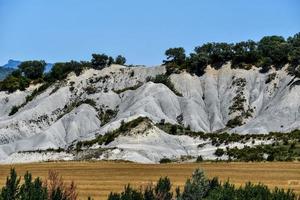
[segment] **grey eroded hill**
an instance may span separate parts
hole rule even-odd
[[[210,132],[227,132],[243,134],[264,134],[272,131],[285,132],[300,128],[300,91],[299,80],[287,74],[285,68],[277,71],[272,69],[269,73],[263,74],[255,67],[251,70],[233,69],[228,64],[217,70],[208,66],[205,74],[200,77],[183,72],[179,74],[173,74],[169,77],[175,88],[183,96],[178,96],[164,84],[151,82],[148,77],[154,77],[166,71],[164,66],[160,66],[148,68],[142,67],[126,67],[118,65],[113,65],[102,70],[88,69],[78,76],[70,74],[66,80],[58,82],[20,108],[18,112],[11,116],[9,114],[13,106],[22,104],[27,96],[41,85],[33,85],[25,91],[17,91],[10,94],[0,91],[0,162],[11,162],[34,161],[51,159],[74,158],[66,153],[54,154],[37,154],[33,153],[25,156],[20,152],[62,148],[67,149],[78,141],[91,140],[98,135],[103,135],[117,129],[124,122],[128,122],[141,116],[149,118],[153,124],[163,121],[172,124],[180,124],[195,131]],[[201,154],[209,158],[213,158],[213,146],[202,145],[205,141],[187,136],[171,136],[155,126],[149,126],[148,130],[140,131],[136,134],[117,137],[114,141],[104,146],[111,149],[97,157],[101,159],[121,159],[139,162],[157,162],[164,157],[171,158]],[[94,145],[92,149],[101,147]]]

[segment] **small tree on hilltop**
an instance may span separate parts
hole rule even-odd
[[[185,61],[186,57],[184,48],[180,47],[176,48],[168,48],[170,49],[166,50],[165,55],[167,56],[167,60],[164,60],[165,65],[166,64],[171,63],[173,63],[179,66],[185,63]]]
[[[126,58],[121,55],[118,55],[115,60],[115,64],[124,65],[126,62]]]
[[[23,73],[26,78],[33,79],[37,79],[42,77],[45,69],[46,64],[45,61],[24,61],[26,62],[22,62],[19,66],[20,71]]]
[[[94,69],[98,69],[100,70],[106,67],[107,65],[108,67],[109,61],[109,57],[105,54],[92,54],[92,58],[91,62]]]

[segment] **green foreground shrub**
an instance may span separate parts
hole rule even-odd
[[[18,177],[15,169],[11,169],[10,174],[7,178],[5,186],[0,190],[0,200],[77,200],[78,195],[76,191],[76,186],[73,181],[69,186],[63,181],[62,177],[59,176],[57,172],[53,171],[49,171],[48,178],[44,182],[38,177],[33,180],[32,175],[28,172],[25,173],[23,182],[21,185],[21,177]]]
[[[129,185],[125,186],[124,191],[120,193],[110,193],[108,200],[125,200],[129,199],[136,200],[169,200],[173,199],[180,200],[297,200],[297,197],[293,191],[289,190],[285,191],[282,189],[276,188],[272,191],[266,186],[262,184],[253,184],[249,182],[245,184],[245,186],[237,188],[232,184],[228,181],[222,183],[216,178],[208,179],[204,174],[202,170],[197,169],[192,175],[192,177],[186,181],[182,193],[179,188],[176,188],[176,192],[175,196],[171,191],[172,184],[169,178],[160,178],[155,186],[151,185],[146,186],[143,190],[138,188],[138,190],[133,188]]]

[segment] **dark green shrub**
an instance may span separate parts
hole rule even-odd
[[[19,108],[19,106],[13,106],[11,109],[10,114],[9,112],[9,116],[11,116],[18,112]]]
[[[141,123],[148,120],[148,118],[146,117],[139,117],[131,121],[125,123],[124,121],[122,122],[120,127],[117,129],[111,132],[109,132],[104,135],[99,135],[94,139],[93,140],[81,141],[77,142],[76,146],[76,150],[79,151],[80,151],[82,147],[89,147],[95,144],[99,144],[100,145],[104,144],[106,145],[114,141],[114,139],[123,134],[125,134],[137,126]]]
[[[170,163],[173,161],[171,159],[167,158],[163,158],[158,162],[162,164],[166,163]]]
[[[106,67],[110,64],[112,64],[109,62],[112,62],[107,55],[103,54],[92,54],[92,58],[91,62],[92,66],[94,69],[98,69],[100,70]]]
[[[87,94],[91,95],[89,94],[93,94],[97,92],[97,89],[93,86],[89,86],[85,88],[85,92],[86,90]]]
[[[267,85],[269,83],[276,78],[276,73],[272,73],[270,74],[269,74],[265,82]]]
[[[26,78],[34,80],[35,79],[41,78],[45,69],[46,64],[45,61],[24,61],[18,66],[22,74],[23,73]]]
[[[12,74],[10,75],[2,81],[0,81],[0,91],[8,91],[10,93],[17,91],[15,90],[19,90],[23,91],[29,86],[30,82],[30,80],[22,76],[13,76]]]
[[[181,198],[184,199],[202,199],[207,196],[208,193],[210,188],[209,189],[210,184],[209,181],[204,175],[203,171],[199,169],[196,169],[193,173],[192,177],[186,181],[183,192],[182,191]]]
[[[164,60],[164,64],[174,63],[175,64],[178,66],[182,65],[183,64],[184,64],[186,57],[184,48],[180,47],[176,48],[169,48],[169,49],[165,51],[165,55],[167,56],[167,60]]]
[[[171,191],[171,182],[169,178],[167,177],[163,177],[165,178],[160,178],[157,183],[155,188],[154,189],[156,198],[163,200],[171,200],[173,195],[173,193]]]
[[[216,149],[216,150],[214,154],[215,155],[218,157],[219,157],[223,156],[225,152],[224,151],[223,149],[220,148]]]
[[[20,186],[19,186],[21,178],[18,177],[16,172],[14,168],[12,168],[10,172],[10,177],[7,177],[6,183],[4,187],[2,188],[0,197],[1,196],[3,200],[18,200],[20,196]]]
[[[120,55],[118,55],[115,59],[114,63],[116,64],[123,65],[126,63],[126,58]]]
[[[196,162],[202,162],[203,161],[203,157],[200,155],[199,155],[196,160]]]
[[[237,126],[241,126],[243,124],[242,121],[241,117],[240,116],[236,116],[235,118],[229,120],[226,125],[228,127],[233,128]]]
[[[128,87],[118,90],[113,90],[115,93],[120,94],[126,91],[131,90],[135,90],[142,86],[144,84],[141,83],[139,83],[133,86],[129,87]]]
[[[162,74],[158,74],[160,75],[157,75],[153,78],[149,78],[148,80],[153,82],[156,83],[161,83],[165,85],[166,86],[178,96],[182,96],[183,95],[179,93],[175,88],[168,75]]]

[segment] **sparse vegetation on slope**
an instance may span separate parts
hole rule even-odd
[[[153,78],[149,77],[148,76],[147,81],[150,81],[154,83],[161,83],[165,85],[178,96],[182,96],[182,94],[177,91],[174,86],[170,79],[170,77],[166,74],[161,74],[157,75]]]
[[[299,137],[300,139],[300,132],[299,130],[295,130],[287,133],[273,132],[272,132],[268,134],[245,134],[229,133],[225,132],[221,133],[208,133],[193,131],[188,127],[185,127],[181,125],[166,123],[157,123],[156,126],[167,133],[173,135],[187,135],[193,137],[198,137],[204,140],[210,140],[213,146],[219,146],[223,144],[226,145],[230,143],[237,142],[243,143],[250,142],[257,140],[261,140],[272,141],[271,145],[276,144],[287,143],[287,141],[292,144],[295,143],[299,144],[300,142]]]
[[[225,153],[229,158],[229,160],[233,159],[239,161],[295,161],[300,160],[300,131],[296,130],[289,133],[281,134],[283,133],[271,133],[273,141],[271,144],[265,144],[257,145],[252,147],[248,146],[244,146],[243,148],[228,148]]]
[[[19,109],[23,107],[29,102],[31,101],[37,96],[46,90],[49,86],[49,84],[47,83],[43,83],[42,85],[33,91],[30,95],[26,96],[26,98],[25,102],[20,105],[17,105],[13,106],[9,114],[9,116],[13,115],[18,112]]]
[[[118,112],[118,110],[117,109],[113,110],[112,109],[108,109],[104,111],[102,109],[99,113],[99,118],[101,122],[101,124],[102,126],[106,124],[112,120],[114,118],[115,118]]]
[[[87,99],[83,100],[78,100],[73,102],[68,105],[65,105],[65,106],[61,113],[57,118],[58,119],[62,118],[62,117],[68,113],[70,113],[74,108],[78,107],[83,104],[87,104],[93,107],[97,106],[96,105],[96,102],[92,99]]]
[[[144,84],[141,83],[139,83],[133,86],[129,87],[128,87],[118,90],[113,90],[115,93],[120,94],[126,91],[131,90],[135,90],[142,86]]]
[[[95,144],[102,145],[102,144],[106,145],[113,141],[114,141],[114,139],[121,135],[131,132],[129,131],[136,127],[141,123],[145,121],[148,121],[149,119],[145,117],[139,117],[131,121],[124,123],[126,122],[122,121],[120,127],[117,129],[111,132],[109,132],[103,135],[98,135],[95,139],[86,141],[78,141],[76,145],[76,149],[77,151],[81,150],[82,147],[89,147]]]

